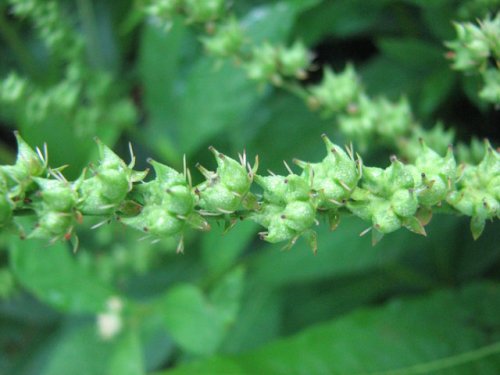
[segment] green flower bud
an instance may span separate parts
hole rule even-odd
[[[24,98],[26,94],[27,88],[27,84],[26,80],[20,77],[15,73],[10,73],[0,84],[0,101],[6,103],[14,103]]]
[[[489,55],[489,44],[480,28],[471,23],[460,24],[459,22],[454,24],[457,35],[457,39],[446,43],[447,47],[453,51],[452,57],[454,61],[453,68],[459,70],[468,70],[485,63]]]
[[[304,170],[301,176],[305,181],[310,181],[312,189],[317,195],[318,206],[322,208],[336,208],[343,204],[343,202],[349,198],[352,192],[356,187],[360,177],[360,173],[358,165],[353,159],[352,150],[349,150],[349,154],[329,140],[325,134],[322,137],[326,147],[327,155],[321,163],[306,163],[299,161],[294,161]]]
[[[475,166],[469,165],[465,166],[458,183],[457,190],[449,195],[447,200],[449,204],[462,213],[472,217],[471,224],[472,235],[475,239],[479,237],[483,231],[486,220],[500,217],[500,198],[498,184],[500,173],[500,154],[492,148],[490,144],[486,142],[487,150],[483,159],[479,165]]]
[[[414,216],[417,210],[418,206],[418,200],[413,190],[409,189],[402,189],[396,191],[391,198],[391,205],[394,212],[399,216],[403,217],[407,217]]]
[[[198,0],[184,0],[185,4],[184,3],[185,10],[188,16],[188,22],[197,22],[202,23],[216,20],[222,16],[225,9],[225,0],[206,0],[202,1]]]
[[[184,0],[155,0],[146,6],[145,11],[152,16],[162,20],[166,19],[170,19],[182,8]]]
[[[354,141],[361,150],[366,150],[371,142],[376,132],[376,126],[378,122],[378,109],[374,102],[363,94],[360,94],[358,100],[350,108],[347,114],[339,116],[338,120],[339,126],[345,136],[350,140]]]
[[[202,38],[202,42],[208,52],[217,57],[237,56],[244,42],[244,33],[239,23],[233,18],[232,18],[217,29],[214,35]]]
[[[282,81],[278,73],[279,71],[279,66],[278,53],[275,47],[274,47],[268,43],[264,43],[264,44],[254,47],[252,59],[244,65],[247,74],[250,79],[262,82],[272,81],[278,84]]]
[[[100,163],[93,177],[85,179],[86,170],[75,183],[75,187],[78,191],[81,198],[77,208],[84,213],[101,214],[112,214],[120,204],[122,204],[127,194],[132,189],[133,183],[143,180],[148,171],[140,172],[133,170],[134,160],[132,156],[132,162],[128,165],[121,159],[109,148],[97,140],[101,157]]]
[[[243,155],[239,163],[235,160],[224,155],[225,154],[219,153],[215,148],[211,147],[210,148],[215,157],[218,167],[216,172],[222,184],[232,191],[242,195],[247,193],[249,191],[252,180],[252,171],[248,171],[245,161],[246,157]]]
[[[185,221],[168,212],[163,206],[157,205],[148,205],[143,208],[140,214],[134,217],[120,219],[122,222],[127,225],[159,237],[163,237],[177,235],[181,234],[185,226]]]
[[[11,178],[16,183],[20,185],[24,185],[28,184],[31,177],[36,177],[42,175],[46,169],[46,162],[40,153],[35,152],[21,137],[17,131],[15,134],[18,146],[18,150],[16,162],[13,166],[2,166],[3,173]],[[19,186],[21,188],[25,188],[20,186]]]
[[[240,209],[242,197],[233,192],[223,185],[217,182],[211,186],[209,182],[206,182],[198,186],[198,190],[200,193],[200,200],[199,205],[204,209],[211,212],[228,213],[236,211]]]
[[[417,127],[412,130],[413,135],[409,138],[401,138],[398,142],[398,148],[404,150],[404,156],[409,160],[414,160],[422,153],[422,140],[431,149],[441,155],[446,153],[449,147],[449,145],[453,143],[455,136],[454,129],[445,129],[442,123],[438,123],[431,129],[424,129],[420,127]]]
[[[287,49],[283,47],[278,49],[279,68],[282,75],[288,77],[295,77],[303,80],[307,76],[306,71],[309,66],[311,58],[311,54],[304,45],[300,42],[295,42],[291,47]]]
[[[299,200],[305,201],[310,199],[310,188],[308,182],[303,178],[297,175],[291,174],[285,177],[283,176],[268,176],[264,177],[256,175],[255,178],[256,183],[262,187],[264,191],[264,199],[269,202],[280,205],[284,205],[284,204]]]
[[[267,228],[267,232],[259,232],[261,239],[271,243],[275,243],[289,240],[295,237],[296,235],[295,231],[287,225],[287,223],[282,219],[283,213],[283,207],[271,204],[266,204],[260,211],[251,214],[250,218],[259,224]]]
[[[310,202],[296,201],[289,203],[285,206],[273,204],[264,204],[261,210],[251,214],[250,218],[268,229],[260,234],[261,238],[268,242],[275,243],[285,241],[291,241],[292,245],[298,237],[309,232],[311,227],[315,222],[315,210]]]
[[[315,210],[313,206],[310,202],[295,201],[287,204],[283,214],[282,220],[285,220],[286,225],[296,233],[300,233],[308,229],[314,224],[315,220]]]
[[[69,182],[60,180],[52,180],[40,178],[34,178],[35,181],[40,188],[40,193],[44,206],[51,211],[64,212],[70,212],[75,206],[77,202],[77,194]]]
[[[480,98],[488,102],[495,104],[500,104],[500,72],[499,68],[490,68],[483,72],[483,78],[484,86],[479,93]]]
[[[185,172],[181,174],[172,168],[150,159],[149,163],[153,166],[156,176],[154,180],[137,186],[134,192],[133,198],[135,198],[142,203],[143,207],[140,213],[132,217],[125,217],[121,219],[123,223],[158,237],[173,236],[182,236],[184,230],[187,225],[200,230],[208,230],[210,225],[194,210],[195,202],[195,196],[190,185],[189,172],[185,168]],[[179,251],[182,251],[182,240],[179,245]]]
[[[320,84],[315,86],[310,89],[311,97],[311,103],[315,102],[328,113],[334,113],[347,110],[350,104],[357,102],[362,90],[359,79],[354,70],[353,66],[349,64],[343,72],[336,74],[329,68],[324,69],[324,77]]]
[[[380,135],[383,140],[390,144],[399,136],[403,135],[409,131],[412,121],[412,112],[408,101],[403,97],[399,102],[395,103],[391,102],[384,98],[381,98],[375,101],[375,105],[377,109],[377,120],[375,128],[377,133]]]
[[[258,166],[258,160],[252,169],[247,164],[245,154],[240,155],[240,163],[219,152],[211,146],[210,149],[214,155],[218,166],[216,172],[211,172],[200,166],[198,167],[207,180],[197,187],[197,191],[200,196],[200,206],[204,209],[223,213],[232,212],[240,209],[242,203],[249,191],[253,178]]]
[[[354,191],[351,197],[352,200],[347,203],[348,209],[354,214],[365,220],[372,221],[375,230],[373,240],[375,242],[379,240],[381,234],[386,234],[394,231],[403,226],[414,232],[425,235],[423,228],[414,215],[416,215],[418,207],[418,200],[414,190],[414,181],[412,173],[412,168],[403,164],[394,157],[391,157],[391,165],[384,170],[379,168],[369,167],[363,167],[363,175],[362,186]]]
[[[401,219],[397,215],[391,208],[389,204],[386,202],[379,201],[374,203],[373,210],[373,217],[372,217],[374,228],[381,233],[386,234],[390,233],[400,228],[402,224]]]
[[[36,228],[30,233],[28,237],[31,238],[49,239],[56,240],[66,236],[69,233],[71,233],[74,223],[74,216],[69,213],[46,211],[38,217],[38,222]]]

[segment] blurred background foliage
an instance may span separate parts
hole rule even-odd
[[[435,215],[425,239],[401,230],[372,247],[367,237],[358,237],[366,225],[354,218],[346,218],[333,234],[323,223],[319,230],[319,252],[313,256],[304,240],[288,251],[256,240],[257,225],[249,222],[240,223],[226,235],[215,221],[211,233],[187,237],[184,255],[175,255],[176,243],[165,240],[153,244],[117,223],[92,231],[90,220],[80,232],[80,249],[75,255],[67,245],[21,240],[4,232],[0,238],[0,374],[53,375],[242,373],[247,374],[350,374],[405,369],[394,373],[493,374],[500,373],[500,245],[500,222],[489,223],[481,239],[472,241],[466,218]],[[244,149],[261,157],[261,170],[285,171],[281,160],[319,160],[323,153],[320,136],[324,131],[339,145],[348,141],[335,129],[334,122],[310,111],[302,101],[289,93],[249,81],[240,66],[208,56],[199,42],[200,34],[179,17],[168,28],[143,14],[141,1],[59,1],[55,18],[42,19],[53,13],[11,13],[12,5],[24,2],[0,0],[0,75],[4,89],[0,110],[0,161],[4,164],[15,160],[14,128],[32,145],[48,144],[51,166],[68,164],[67,177],[74,178],[98,153],[92,138],[96,135],[125,158],[128,140],[133,143],[141,169],[149,156],[179,168],[185,153],[190,164],[214,165],[206,148],[210,143],[231,156]],[[454,129],[461,141],[468,142],[474,137],[487,137],[497,146],[500,138],[498,110],[477,100],[478,77],[462,75],[450,69],[444,42],[455,37],[452,21],[474,20],[500,8],[498,0],[400,0],[258,1],[244,0],[232,5],[254,43],[303,41],[315,54],[314,64],[342,70],[349,61],[355,65],[369,94],[394,99],[407,96],[419,121],[430,126],[439,121]],[[363,156],[369,164],[385,166],[390,151],[378,147]],[[65,31],[55,37],[38,27],[41,19]],[[21,81],[24,96],[9,101],[9,94]],[[311,73],[308,83],[320,80],[319,70]]]

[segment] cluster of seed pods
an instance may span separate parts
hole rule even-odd
[[[262,239],[272,243],[285,242],[287,247],[293,245],[299,237],[305,238],[316,252],[316,234],[314,229],[324,217],[335,230],[344,214],[352,214],[370,223],[365,232],[372,231],[373,242],[377,242],[382,236],[403,227],[425,236],[425,227],[436,207],[446,206],[447,210],[471,217],[471,228],[474,239],[480,236],[487,220],[499,219],[500,213],[500,154],[487,143],[484,158],[478,165],[462,164],[457,166],[451,146],[443,157],[422,142],[420,154],[412,164],[406,164],[393,156],[387,169],[364,166],[361,157],[353,153],[352,146],[344,149],[333,143],[324,135],[326,155],[320,162],[293,161],[303,170],[297,175],[285,164],[289,172],[287,176],[257,174],[258,157],[252,167],[244,152],[237,161],[211,147],[217,164],[216,171],[211,171],[198,165],[205,181],[193,187],[190,172],[185,163],[183,173],[153,160],[148,160],[156,174],[153,179],[145,181],[148,171],[134,171],[134,156],[128,165],[110,149],[98,141],[100,159],[98,164],[89,166],[77,180],[70,182],[62,175],[62,168],[52,169],[47,166],[47,158],[39,150],[35,151],[16,133],[19,150],[15,165],[0,166],[0,227],[13,229],[27,238],[44,238],[52,241],[76,239],[75,228],[87,216],[100,216],[103,224],[113,218],[154,238],[174,237],[179,239],[178,251],[183,251],[183,235],[188,228],[205,231],[210,229],[209,220],[213,217],[224,221],[228,229],[243,219],[253,220],[266,229],[259,234]],[[16,221],[16,216],[31,212],[37,219],[33,228],[26,228]]]

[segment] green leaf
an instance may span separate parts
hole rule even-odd
[[[447,64],[443,54],[444,52],[444,48],[421,40],[422,39],[406,38],[379,38],[377,44],[383,54],[401,64],[407,69],[434,69],[437,64],[444,66]]]
[[[234,322],[240,306],[241,297],[243,289],[245,272],[243,267],[239,266],[227,274],[215,287],[210,294],[210,299],[219,312],[220,316],[224,321],[226,325],[232,325]]]
[[[140,77],[144,87],[144,102],[148,118],[148,141],[161,156],[168,160],[174,159],[182,153],[173,142],[178,136],[175,125],[178,120],[178,86],[184,60],[195,42],[181,20],[175,19],[172,24],[172,28],[167,31],[159,25],[152,23],[147,23],[142,31],[138,65]]]
[[[237,322],[228,333],[221,347],[221,352],[226,353],[238,353],[242,351],[253,349],[271,341],[279,335],[284,314],[282,296],[277,292],[252,283],[246,285],[241,302],[241,306],[237,318]]]
[[[246,113],[257,100],[259,95],[254,84],[248,80],[242,68],[236,67],[230,63],[226,63],[217,69],[214,60],[202,57],[190,72],[183,95],[179,104],[179,118],[180,146],[185,153],[192,154],[199,147],[221,131],[236,122],[242,114]]]
[[[175,342],[188,352],[199,355],[207,355],[215,352],[225,334],[226,319],[208,299],[203,294],[199,289],[192,285],[184,284],[175,287],[168,291],[163,298],[156,302],[156,308],[160,309],[167,330]]]
[[[270,43],[279,43],[285,40],[297,16],[302,12],[318,3],[318,0],[293,0],[291,1],[281,1],[274,4],[266,5],[254,8],[242,21],[243,26],[246,28],[246,32],[252,43],[257,45],[266,41]]]
[[[202,239],[201,250],[201,255],[204,263],[208,268],[211,273],[219,272],[231,266],[240,255],[248,246],[251,241],[254,240],[258,227],[256,224],[250,221],[237,222],[237,225],[225,234],[223,226],[213,226],[211,230],[205,234]]]
[[[50,246],[41,241],[31,240],[25,243],[18,239],[13,239],[10,246],[10,260],[13,271],[18,281],[29,291],[42,301],[59,310],[72,313],[94,313],[104,310],[107,299],[115,294],[110,286],[104,284],[98,280],[96,276],[91,273],[75,260],[68,247],[61,243]]]
[[[107,375],[142,375],[146,373],[143,367],[142,352],[141,344],[137,332],[131,331],[125,333],[119,339],[117,343],[113,354],[110,359]]]
[[[77,328],[70,328],[63,330],[58,342],[51,354],[49,362],[43,372],[44,375],[101,375],[106,373],[109,360],[113,354],[113,342],[104,341],[98,336],[96,326],[92,324]]]
[[[273,374],[343,374],[366,373],[378,371],[391,371],[395,374],[469,374],[473,373],[496,374],[500,364],[500,343],[496,342],[500,336],[497,319],[491,326],[491,318],[500,313],[500,304],[492,305],[482,302],[500,299],[500,284],[485,284],[475,286],[459,291],[440,291],[429,296],[411,300],[395,300],[380,308],[362,310],[325,324],[320,324],[297,335],[277,341],[258,350],[234,357],[218,357],[184,366],[162,374],[220,373],[243,374],[268,373]]]

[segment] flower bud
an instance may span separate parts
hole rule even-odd
[[[306,180],[297,175],[291,174],[285,177],[283,176],[268,176],[264,177],[256,175],[255,179],[256,183],[262,187],[264,191],[264,198],[265,200],[275,204],[281,205],[295,201],[300,200],[304,201],[310,199],[310,188]]]
[[[254,48],[252,59],[248,62],[244,66],[250,79],[261,82],[273,81],[279,80],[278,53],[274,47],[268,43],[265,43]]]
[[[457,190],[449,195],[447,200],[449,204],[462,213],[472,217],[471,222],[471,230],[474,238],[477,239],[481,234],[484,228],[486,220],[500,217],[500,190],[498,187],[498,181],[500,181],[500,154],[492,148],[490,144],[486,142],[487,150],[483,159],[479,165],[475,166],[469,165],[465,166],[461,176],[457,184]]]
[[[386,234],[394,231],[404,226],[410,230],[420,234],[425,235],[423,228],[415,217],[418,207],[418,200],[414,190],[414,182],[411,167],[403,164],[394,157],[392,157],[390,166],[384,170],[379,168],[369,167],[363,167],[363,173],[362,186],[357,188],[352,194],[351,199],[347,204],[348,209],[354,214],[362,219],[372,221],[373,227],[376,231],[374,235],[374,242],[376,242],[382,234]]]
[[[146,205],[143,209],[140,214],[134,217],[126,218],[122,218],[121,220],[124,224],[159,237],[166,237],[181,234],[185,226],[185,222],[167,211],[164,206],[156,205]]]
[[[211,146],[210,149],[214,155],[218,166],[216,172],[211,172],[200,166],[198,167],[207,180],[198,186],[197,190],[200,196],[200,206],[204,209],[211,211],[226,213],[236,211],[240,208],[245,197],[248,193],[255,173],[258,166],[257,160],[252,170],[246,163],[246,154],[240,155],[240,163],[219,152]]]
[[[295,77],[301,79],[306,78],[306,72],[309,66],[311,58],[311,54],[304,45],[300,42],[295,42],[289,49],[282,47],[278,49],[279,68],[282,75],[286,77]]]
[[[202,38],[202,41],[207,51],[217,57],[229,57],[233,56],[237,57],[238,54],[244,41],[244,36],[243,31],[239,23],[233,18],[232,18],[217,29],[214,35]]]
[[[97,140],[101,157],[99,165],[95,172],[95,176],[85,179],[86,172],[75,182],[75,186],[81,198],[77,208],[85,213],[100,214],[112,214],[123,201],[128,193],[132,189],[133,183],[143,180],[148,171],[139,172],[133,170],[133,161],[128,165],[121,159],[109,148]]]
[[[46,161],[27,144],[16,131],[15,134],[18,146],[18,150],[16,162],[13,166],[3,166],[1,167],[5,175],[7,176],[17,184],[20,189],[24,189],[25,185],[29,184],[31,177],[36,177],[42,175],[46,169]]]
[[[30,238],[51,239],[57,239],[62,237],[71,232],[72,228],[74,224],[74,218],[72,214],[68,213],[49,211],[47,211],[38,216],[38,222],[36,227],[29,235]]]
[[[185,10],[188,16],[188,21],[193,22],[202,23],[216,20],[222,16],[224,11],[225,5],[225,0],[207,0],[203,1],[197,0],[184,0],[185,4],[184,3]]]
[[[360,177],[360,172],[357,164],[352,157],[352,151],[348,154],[338,146],[334,144],[324,135],[322,137],[326,147],[327,155],[321,163],[305,163],[298,161],[295,162],[304,169],[301,177],[306,181],[310,181],[312,189],[317,195],[318,206],[322,208],[336,208],[349,198],[352,192],[357,185]]]
[[[40,188],[40,194],[45,208],[52,211],[63,212],[70,212],[75,207],[77,200],[77,195],[70,183],[66,181],[45,179],[41,178],[34,178],[35,181]]]
[[[170,19],[182,8],[184,0],[155,0],[148,4],[145,8],[146,13],[156,18],[163,20]]]
[[[346,110],[350,104],[358,101],[358,97],[361,93],[362,89],[357,75],[356,74],[352,65],[348,65],[343,72],[336,74],[329,68],[324,69],[324,77],[320,84],[315,86],[310,89],[311,96],[315,99],[326,112],[333,113]]]
[[[418,200],[414,192],[410,189],[402,189],[396,191],[391,198],[391,206],[394,212],[399,216],[403,217],[407,217],[414,216],[417,210],[418,206]]]

